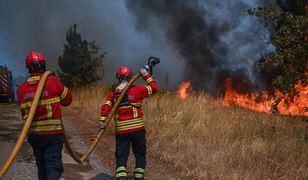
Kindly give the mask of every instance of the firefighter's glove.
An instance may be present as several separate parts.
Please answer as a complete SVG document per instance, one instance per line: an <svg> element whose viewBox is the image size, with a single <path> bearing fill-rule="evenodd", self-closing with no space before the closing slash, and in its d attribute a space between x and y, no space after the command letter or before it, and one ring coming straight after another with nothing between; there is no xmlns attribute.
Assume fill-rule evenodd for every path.
<svg viewBox="0 0 308 180"><path fill-rule="evenodd" d="M105 129L106 126L105 123L104 123L101 121L99 121L99 128L101 129Z"/></svg>
<svg viewBox="0 0 308 180"><path fill-rule="evenodd" d="M147 65L143 65L143 69L144 68L149 72L150 71L150 67Z"/></svg>
<svg viewBox="0 0 308 180"><path fill-rule="evenodd" d="M141 73L142 77L145 77L146 75L150 75L149 74L146 68L142 67L144 68L142 68L138 71Z"/></svg>

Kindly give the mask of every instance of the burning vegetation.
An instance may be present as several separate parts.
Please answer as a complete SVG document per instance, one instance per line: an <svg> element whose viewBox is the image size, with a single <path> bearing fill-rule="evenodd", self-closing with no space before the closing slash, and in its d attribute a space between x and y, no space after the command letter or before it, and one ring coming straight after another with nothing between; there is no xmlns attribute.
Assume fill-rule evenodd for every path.
<svg viewBox="0 0 308 180"><path fill-rule="evenodd" d="M179 87L178 88L177 92L177 96L180 97L180 98L185 100L186 99L189 97L189 93L192 89L190 83L190 81L186 82L181 83Z"/></svg>
<svg viewBox="0 0 308 180"><path fill-rule="evenodd" d="M298 116L308 116L308 86L304 86L300 81L295 87L297 93L296 95L284 94L277 90L274 90L274 93L270 93L269 91L253 92L249 93L238 92L232 85L232 78L226 78L224 83L225 91L223 96L218 100L225 106L235 106L249 109L261 112L287 115ZM184 100L188 98L192 92L192 88L189 81L181 83L177 91L177 96Z"/></svg>
<svg viewBox="0 0 308 180"><path fill-rule="evenodd" d="M295 87L298 94L294 96L290 94L285 95L277 90L275 90L273 96L267 91L258 92L254 93L240 93L236 91L232 88L232 83L229 77L225 82L225 93L222 99L222 104L226 106L231 106L233 105L250 109L262 112L267 112L278 113L286 115L301 115L308 116L308 103L307 99L308 95L308 87L299 82Z"/></svg>

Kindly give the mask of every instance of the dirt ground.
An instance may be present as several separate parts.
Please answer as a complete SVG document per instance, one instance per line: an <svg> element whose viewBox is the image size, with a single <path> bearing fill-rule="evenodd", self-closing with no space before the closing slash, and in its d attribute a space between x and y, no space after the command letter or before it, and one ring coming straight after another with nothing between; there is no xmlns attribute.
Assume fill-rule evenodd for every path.
<svg viewBox="0 0 308 180"><path fill-rule="evenodd" d="M70 157L65 148L63 151L64 172L61 179L65 180L70 179L78 180L87 179L96 180L101 179L108 180L115 179L114 175L115 167L115 160L114 155L115 147L114 130L112 125L111 125L88 160L83 164L78 164ZM66 132L73 149L78 154L82 154L92 144L99 130L96 122L91 121L79 114L79 112L64 108L63 111L63 118ZM23 122L20 117L20 112L17 104L0 104L0 166L2 166L13 147L23 126ZM37 179L37 168L35 164L35 159L33 155L31 146L25 141L20 152L4 178L4 180L18 180ZM171 166L156 159L151 154L147 154L147 165L145 179L159 180L164 179L170 180L183 179L176 170L171 168ZM128 165L129 175L132 176L134 167L134 157L132 153L130 156Z"/></svg>
<svg viewBox="0 0 308 180"><path fill-rule="evenodd" d="M105 133L94 151L97 156L106 169L106 172L111 175L114 175L115 171L115 156L114 158L115 151L115 147L114 126L111 122ZM66 108L64 112L65 126L67 122L72 122L80 134L79 134L84 141L85 144L91 145L99 131L97 122L91 121L81 115L78 111L79 110L73 111L70 109ZM187 179L180 175L181 174L176 172L178 171L169 165L165 163L160 161L152 156L151 154L147 154L147 164L145 176L145 179L154 180L170 180ZM134 156L131 149L128 164L129 177L133 175L135 160Z"/></svg>
<svg viewBox="0 0 308 180"><path fill-rule="evenodd" d="M23 122L20 117L20 112L18 108L17 104L11 104L7 105L0 104L0 164L1 168L7 158L14 145L23 126ZM98 158L96 153L93 153L87 162L81 165L77 163L70 157L65 148L62 153L64 168L64 172L61 179L65 180L68 179L80 180L85 179L90 179L94 180L99 179L115 179L106 172L106 170ZM3 179L6 180L32 180L37 179L37 169L31 146L27 143L26 139L17 157ZM71 123L67 121L66 126L67 131L70 135L70 142L72 143L74 148L78 151L83 151L87 147L82 145L82 141L79 136L77 131Z"/></svg>

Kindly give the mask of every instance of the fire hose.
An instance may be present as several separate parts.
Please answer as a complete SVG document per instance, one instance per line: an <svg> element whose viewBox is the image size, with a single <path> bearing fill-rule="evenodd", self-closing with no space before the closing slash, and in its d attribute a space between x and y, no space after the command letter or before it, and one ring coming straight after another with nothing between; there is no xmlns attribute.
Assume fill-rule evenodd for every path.
<svg viewBox="0 0 308 180"><path fill-rule="evenodd" d="M30 127L39 101L45 82L47 78L52 72L48 71L42 75L42 76L40 81L36 92L28 115L24 125L16 143L8 158L3 166L0 171L0 179L2 179L4 175L7 171L16 157L22 145Z"/></svg>
<svg viewBox="0 0 308 180"><path fill-rule="evenodd" d="M28 132L32 122L38 104L41 96L44 85L49 75L54 74L50 71L46 71L42 76L38 85L31 107L24 125L16 143L10 154L0 171L0 179L2 179L6 173L16 157L19 152ZM83 163L89 156L95 148L102 137L108 126L118 107L121 101L127 92L129 88L140 76L140 72L137 72L128 83L113 106L106 119L105 128L100 130L91 146L88 149L81 157L78 157L71 147L65 132L64 135L64 141L66 148L73 159L78 163ZM161 61L155 57L150 57L148 60L148 66L150 70L150 74L152 74L152 68ZM63 123L62 121L63 129L64 127Z"/></svg>

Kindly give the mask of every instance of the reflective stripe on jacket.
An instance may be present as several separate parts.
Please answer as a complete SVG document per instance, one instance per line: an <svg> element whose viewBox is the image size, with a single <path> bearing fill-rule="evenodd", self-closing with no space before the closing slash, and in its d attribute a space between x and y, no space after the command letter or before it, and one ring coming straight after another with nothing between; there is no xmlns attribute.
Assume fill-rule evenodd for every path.
<svg viewBox="0 0 308 180"><path fill-rule="evenodd" d="M117 134L121 134L143 130L144 128L143 114L141 110L141 105L144 98L153 95L157 90L157 85L151 76L152 75L147 75L144 79L148 85L144 86L132 86L128 91L126 97L122 99L121 104L118 109L115 116L115 126ZM121 93L115 89L109 93L101 109L101 116L100 120L104 122L107 116L113 105L117 99L114 97ZM125 101L129 101L129 103L125 102L122 103L123 99Z"/></svg>
<svg viewBox="0 0 308 180"><path fill-rule="evenodd" d="M47 79L40 99L29 131L30 134L64 134L63 127L61 121L61 105L67 106L71 103L72 99L72 95L70 91L63 85L60 79L53 75L50 75ZM30 76L26 81L22 83L18 89L18 100L19 104L22 114L24 121L27 117L32 104L32 102L42 73L35 73Z"/></svg>

